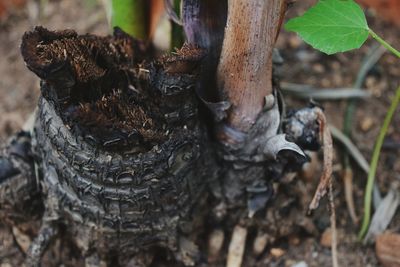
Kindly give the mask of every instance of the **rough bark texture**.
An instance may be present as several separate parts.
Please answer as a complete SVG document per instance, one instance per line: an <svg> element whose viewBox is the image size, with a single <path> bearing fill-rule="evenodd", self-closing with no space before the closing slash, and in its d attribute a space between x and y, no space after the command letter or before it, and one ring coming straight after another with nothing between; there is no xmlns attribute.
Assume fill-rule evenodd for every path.
<svg viewBox="0 0 400 267"><path fill-rule="evenodd" d="M235 228L251 236L255 231L259 237L271 232L275 239L289 233L294 224L303 227L300 218L291 218L286 224L279 222L292 215L281 212L293 207L299 208L293 196L294 188L279 196L274 195L273 183L281 180L288 172L297 170L307 159L298 144L305 148L318 137L318 129L311 117L301 118L295 114L287 121L286 128L290 136L286 137L282 128L284 109L278 90L262 96L264 103L251 126L244 132L232 127L224 121L225 115L220 103L203 102L209 107L218 106L214 111L218 141L211 139L199 108L196 86L204 86L202 66L210 67L210 58L204 58L204 51L192 45L186 45L175 54L152 61L146 59L146 51L142 44L118 30L111 36L78 35L73 31L52 32L39 27L24 36L21 51L28 68L42 79L40 98L32 141L21 135L15 144L24 144L22 156L9 147L0 159L0 205L5 218L15 217L12 212L28 215L21 221L32 221L39 216L41 227L28 252L27 265L39 266L43 254L56 236L72 240L84 259L86 266L100 266L104 263L114 266L149 266L154 256L160 253L187 265L204 263L207 237L202 234L217 228L228 234ZM227 250L228 245L222 241L218 250ZM30 144L35 158L27 157ZM242 254L245 248L229 244L239 248ZM313 130L304 131L310 124ZM9 201L12 196L19 201ZM36 205L23 204L30 201ZM6 189L13 182L11 190ZM246 240L241 237L233 240Z"/></svg>
<svg viewBox="0 0 400 267"><path fill-rule="evenodd" d="M29 68L43 79L37 119L34 130L34 149L38 154L38 163L46 212L43 219L47 226L42 226L41 232L31 250L30 261L36 263L48 243L42 241L52 238L56 231L50 230L64 224L67 235L71 235L84 256L99 255L104 259L117 258L120 264L124 265L139 253L157 247L164 247L175 253L178 258L189 265L199 255L187 255L186 247L179 247L191 235L191 222L196 220L194 206L204 199L204 191L212 160L208 149L206 132L197 117L197 106L194 89L198 64L203 52L193 47L184 47L176 55L148 64L139 64L140 44L118 31L112 38L101 38L93 36L79 36L73 32L49 32L41 27L23 37L22 53Z"/></svg>
<svg viewBox="0 0 400 267"><path fill-rule="evenodd" d="M272 54L274 46L286 8L286 0L230 0L228 7L228 17L225 29L225 37L223 43L217 74L218 87L221 99L230 102L232 106L228 113L228 124L234 128L243 131L247 131L255 122L264 105L264 97L273 93L272 76Z"/></svg>
<svg viewBox="0 0 400 267"><path fill-rule="evenodd" d="M218 89L222 100L230 102L230 108L226 110L226 119L219 122L216 135L219 141L218 154L223 171L219 178L219 184L213 187L213 192L218 213L215 214L216 220L223 224L227 224L229 229L236 224L246 227L252 227L257 225L258 230L263 231L266 226L263 222L265 218L267 202L273 198L274 192L272 184L278 181L288 173L297 169L307 160L301 148L294 143L287 140L281 129L284 113L284 107L282 99L272 78L272 58L273 48L286 7L286 1L280 0L263 1L254 0L250 1L228 1L228 16L225 33L217 74Z"/></svg>

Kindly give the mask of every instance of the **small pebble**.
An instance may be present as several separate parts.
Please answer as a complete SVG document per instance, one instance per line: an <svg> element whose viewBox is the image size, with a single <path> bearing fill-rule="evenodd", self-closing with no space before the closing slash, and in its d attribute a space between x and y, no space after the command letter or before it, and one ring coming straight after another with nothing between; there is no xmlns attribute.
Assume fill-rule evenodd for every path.
<svg viewBox="0 0 400 267"><path fill-rule="evenodd" d="M282 257L286 252L282 249L280 248L272 248L270 251L270 253L273 257L278 258Z"/></svg>
<svg viewBox="0 0 400 267"><path fill-rule="evenodd" d="M318 63L317 63L313 65L313 70L317 73L323 73L325 72L325 68L322 64Z"/></svg>
<svg viewBox="0 0 400 267"><path fill-rule="evenodd" d="M312 252L311 256L313 257L311 258L315 258L314 259L318 257L319 253L318 255L318 252L314 251L316 252Z"/></svg>
<svg viewBox="0 0 400 267"><path fill-rule="evenodd" d="M330 248L332 243L332 232L330 228L327 228L323 233L320 240L320 243L323 247Z"/></svg>
<svg viewBox="0 0 400 267"><path fill-rule="evenodd" d="M374 123L373 119L371 117L367 117L363 119L360 123L360 128L365 132L369 131L373 125Z"/></svg>
<svg viewBox="0 0 400 267"><path fill-rule="evenodd" d="M264 250L268 242L269 236L270 235L264 234L258 234L254 241L253 246L253 251L255 255L260 255Z"/></svg>
<svg viewBox="0 0 400 267"><path fill-rule="evenodd" d="M296 48L300 46L303 42L297 35L291 35L288 40L289 40L289 44L291 48Z"/></svg>
<svg viewBox="0 0 400 267"><path fill-rule="evenodd" d="M300 243L300 239L296 236L290 236L289 239L289 244L295 246L299 245Z"/></svg>

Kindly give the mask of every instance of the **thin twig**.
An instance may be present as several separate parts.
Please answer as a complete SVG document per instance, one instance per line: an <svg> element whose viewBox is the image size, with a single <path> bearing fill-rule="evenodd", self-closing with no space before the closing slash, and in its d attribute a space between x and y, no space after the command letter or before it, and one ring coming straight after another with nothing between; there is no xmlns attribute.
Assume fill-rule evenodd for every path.
<svg viewBox="0 0 400 267"><path fill-rule="evenodd" d="M308 99L311 98L317 100L338 100L352 98L366 98L370 97L370 93L368 93L365 89L355 88L326 88L322 89L318 88L313 88L307 85L282 82L281 85L281 90L284 94L293 95L298 98Z"/></svg>
<svg viewBox="0 0 400 267"><path fill-rule="evenodd" d="M353 193L353 171L349 168L343 169L344 194L345 193L346 204L350 215L350 217L354 225L358 225L359 220L356 214L354 202Z"/></svg>
<svg viewBox="0 0 400 267"><path fill-rule="evenodd" d="M313 198L309 206L309 213L317 208L319 204L320 199L327 193L331 179L332 175L333 148L332 141L332 136L326 121L326 118L322 110L318 108L316 111L317 119L319 124L320 130L320 139L322 140L323 148L323 172L321 176L320 181L317 188Z"/></svg>
<svg viewBox="0 0 400 267"><path fill-rule="evenodd" d="M333 189L333 183L332 179L329 179L329 194L330 212L331 212L330 216L330 220L332 232L332 242L331 247L332 259L332 263L333 267L337 267L339 266L338 261L338 255L337 248L338 244L337 235L336 216L334 200Z"/></svg>
<svg viewBox="0 0 400 267"><path fill-rule="evenodd" d="M368 173L370 168L369 164L357 147L354 144L345 134L338 129L332 125L328 125L333 137L342 143L342 144L346 149L349 154L365 173Z"/></svg>
<svg viewBox="0 0 400 267"><path fill-rule="evenodd" d="M330 218L332 233L332 242L331 246L332 260L333 267L338 267L337 239L336 216L334 201L333 190L332 172L333 150L332 136L327 123L326 118L322 110L318 108L316 110L317 120L319 124L320 130L320 138L322 142L323 146L323 172L320 179L317 189L311 202L309 206L309 212L317 208L319 204L320 199L329 191Z"/></svg>

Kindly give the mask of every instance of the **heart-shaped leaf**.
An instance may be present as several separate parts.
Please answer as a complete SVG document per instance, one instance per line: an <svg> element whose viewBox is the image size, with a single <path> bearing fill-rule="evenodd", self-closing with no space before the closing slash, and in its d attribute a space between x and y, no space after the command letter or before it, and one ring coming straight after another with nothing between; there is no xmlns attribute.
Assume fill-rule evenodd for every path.
<svg viewBox="0 0 400 267"><path fill-rule="evenodd" d="M292 19L284 26L286 30L297 32L304 41L319 50L327 54L333 54L338 52L342 52L358 48L365 42L369 34L369 28L363 10L352 0L320 0L316 5L308 10L303 16Z"/></svg>

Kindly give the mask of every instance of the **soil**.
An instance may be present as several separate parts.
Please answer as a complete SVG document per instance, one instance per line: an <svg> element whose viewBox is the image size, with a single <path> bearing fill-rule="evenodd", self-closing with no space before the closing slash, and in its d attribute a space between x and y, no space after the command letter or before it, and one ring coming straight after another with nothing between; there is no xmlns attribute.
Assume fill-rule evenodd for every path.
<svg viewBox="0 0 400 267"><path fill-rule="evenodd" d="M2 56L0 64L0 141L5 140L24 125L35 109L39 93L39 81L24 65L18 48L24 32L36 25L42 25L50 29L61 29L72 28L81 33L89 32L103 35L109 32L105 13L98 1L92 0L67 0L49 1L42 8L37 4L47 2L30 0L23 8L10 9L7 14L0 17L0 52ZM296 35L282 30L277 45L285 62L281 70L282 81L291 83L306 84L319 89L353 86L363 58L375 42L370 39L360 50L328 56L318 52L302 42ZM391 98L400 82L400 66L398 59L386 52L368 74L363 86L373 97L358 102L357 109L353 122L352 137L354 142L369 162L375 141ZM330 249L322 245L321 236L329 226L329 212L324 201L317 212L311 218L319 231L314 234L299 233L275 242L273 246L269 246L258 260L260 266L291 266L303 262L310 266L331 266L331 256ZM353 224L347 210L341 176L342 149L341 145L335 145L334 177L335 181L335 201L338 225L339 259L340 266L380 266L376 258L374 247L361 245L355 237L360 227ZM378 185L383 196L392 187L398 188L400 181L400 163L397 159L400 155L400 127L400 116L395 116L386 138L377 174ZM20 240L23 236L5 227L0 228L0 266L18 266L23 258L24 242ZM383 21L372 13L368 13L368 20L371 28L396 47L400 47L400 32L396 26ZM342 128L347 101L322 101L329 122L338 128ZM356 214L361 218L363 207L363 199L366 176L355 163L352 163L354 174L354 194ZM317 156L317 170L311 174L300 176L298 182L306 192L302 201L308 202L315 190L321 165ZM289 11L287 18L299 14L315 1L305 0L299 2ZM303 106L308 103L292 97L286 97L287 106ZM387 229L399 232L399 213ZM299 216L306 216L303 210ZM61 249L63 244L56 244ZM60 257L55 251L55 258Z"/></svg>

